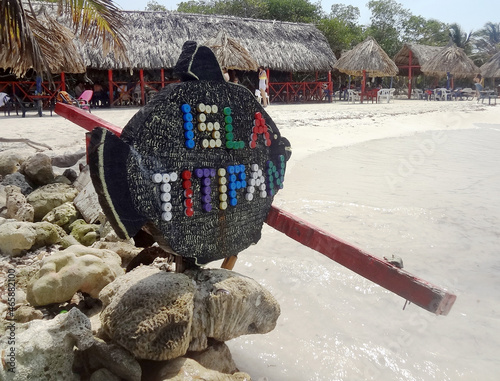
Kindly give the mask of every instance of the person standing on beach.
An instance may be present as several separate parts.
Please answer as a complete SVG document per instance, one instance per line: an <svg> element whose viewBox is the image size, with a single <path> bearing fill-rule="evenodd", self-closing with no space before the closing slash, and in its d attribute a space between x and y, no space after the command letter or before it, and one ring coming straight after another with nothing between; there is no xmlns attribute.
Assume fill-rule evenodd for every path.
<svg viewBox="0 0 500 381"><path fill-rule="evenodd" d="M474 80L476 91L476 97L479 101L481 94L480 92L483 90L482 80L482 78L481 74L477 74Z"/></svg>
<svg viewBox="0 0 500 381"><path fill-rule="evenodd" d="M263 107L267 107L267 96L266 89L267 91L268 81L267 74L265 70L261 65L259 68L258 74L259 82L259 88L261 95L263 103Z"/></svg>

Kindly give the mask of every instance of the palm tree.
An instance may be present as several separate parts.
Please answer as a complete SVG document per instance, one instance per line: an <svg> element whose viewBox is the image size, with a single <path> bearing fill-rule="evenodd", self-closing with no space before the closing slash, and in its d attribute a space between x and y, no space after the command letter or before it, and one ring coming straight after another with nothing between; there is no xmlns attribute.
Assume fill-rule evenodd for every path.
<svg viewBox="0 0 500 381"><path fill-rule="evenodd" d="M496 23L488 22L482 29L475 33L476 37L476 45L478 49L487 54L491 56L500 50L500 23Z"/></svg>
<svg viewBox="0 0 500 381"><path fill-rule="evenodd" d="M68 28L52 17L53 12L47 12L43 5L52 2L57 8L58 17L65 16L64 23L73 28L73 33L79 36L81 40L89 41L95 46L101 45L105 55L113 50L115 58L124 62L128 62L126 56L125 37L122 31L124 23L121 13L112 0L57 0L37 2L29 0L2 0L0 4L0 69L9 67L17 74L21 74L32 68L39 74L46 73L50 78L50 72L65 65L76 68L84 67L82 59L73 42L74 36Z"/></svg>
<svg viewBox="0 0 500 381"><path fill-rule="evenodd" d="M464 49L465 52L469 54L470 53L470 49L471 37L473 33L472 31L467 34L457 23L449 24L449 36L452 42L458 47Z"/></svg>

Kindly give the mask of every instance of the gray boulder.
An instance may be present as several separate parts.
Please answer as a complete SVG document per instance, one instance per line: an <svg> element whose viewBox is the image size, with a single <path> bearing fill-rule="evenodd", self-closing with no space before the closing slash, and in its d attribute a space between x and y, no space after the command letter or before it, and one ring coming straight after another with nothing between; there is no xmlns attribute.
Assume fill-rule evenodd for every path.
<svg viewBox="0 0 500 381"><path fill-rule="evenodd" d="M16 173L6 175L1 183L6 186L11 185L13 185L18 187L21 189L21 193L26 196L27 195L33 191L33 190L32 186L28 183L25 177L22 173L18 172L14 172Z"/></svg>
<svg viewBox="0 0 500 381"><path fill-rule="evenodd" d="M43 153L38 153L32 156L22 163L20 170L20 172L24 174L29 181L36 185L45 185L51 183L55 177L50 157Z"/></svg>
<svg viewBox="0 0 500 381"><path fill-rule="evenodd" d="M58 315L53 320L35 320L29 323L28 329L22 332L17 332L15 350L15 362L10 362L9 352L7 350L2 361L6 362L6 367L0 367L0 379L7 381L52 381L56 380L73 381L79 381L80 377L72 371L74 359L74 347L83 350L87 349L95 343L91 332L89 319L77 309L73 308L67 313ZM0 348L10 348L3 337L0 341ZM8 371L13 364L15 368L15 372Z"/></svg>
<svg viewBox="0 0 500 381"><path fill-rule="evenodd" d="M5 176L16 172L20 170L22 163L30 156L25 152L19 152L19 150L7 150L0 152L0 176L4 177Z"/></svg>

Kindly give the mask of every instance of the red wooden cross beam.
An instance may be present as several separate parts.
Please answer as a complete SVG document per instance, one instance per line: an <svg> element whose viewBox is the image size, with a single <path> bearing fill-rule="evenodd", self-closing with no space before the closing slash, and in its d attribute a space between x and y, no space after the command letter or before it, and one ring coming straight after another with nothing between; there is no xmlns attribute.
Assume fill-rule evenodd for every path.
<svg viewBox="0 0 500 381"><path fill-rule="evenodd" d="M372 255L297 217L272 205L266 221L268 225L285 234L300 243L317 251L362 276L399 295L405 299L437 315L447 315L456 300L456 295L416 277L388 262ZM89 131L98 126L106 128L120 137L122 129L89 113L70 105L56 103L55 112ZM235 256L224 262L234 264Z"/></svg>

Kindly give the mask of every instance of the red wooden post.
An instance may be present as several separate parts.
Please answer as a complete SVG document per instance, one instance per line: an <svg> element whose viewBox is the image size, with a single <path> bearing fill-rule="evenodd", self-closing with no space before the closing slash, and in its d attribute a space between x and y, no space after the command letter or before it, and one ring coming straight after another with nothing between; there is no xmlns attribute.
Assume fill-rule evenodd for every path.
<svg viewBox="0 0 500 381"><path fill-rule="evenodd" d="M145 105L145 91L144 80L144 76L143 69L141 69L139 70L140 80L141 98L142 105Z"/></svg>
<svg viewBox="0 0 500 381"><path fill-rule="evenodd" d="M362 85L361 92L364 93L365 93L366 81L366 70L363 70L363 76Z"/></svg>
<svg viewBox="0 0 500 381"><path fill-rule="evenodd" d="M366 278L397 294L407 300L425 309L438 315L447 315L457 297L456 296L438 287L420 279L388 262L373 256L347 243L327 232L305 221L278 208L272 206L265 223L302 244L311 248Z"/></svg>
<svg viewBox="0 0 500 381"><path fill-rule="evenodd" d="M61 89L62 91L66 91L65 77L65 73L63 72L62 71L60 75L61 77Z"/></svg>
<svg viewBox="0 0 500 381"><path fill-rule="evenodd" d="M109 103L110 107L113 107L114 98L113 93L113 74L111 69L109 69L108 72L109 91Z"/></svg>
<svg viewBox="0 0 500 381"><path fill-rule="evenodd" d="M412 98L411 97L412 87L412 68L413 70L412 63L412 52L413 51L409 50L409 62L408 71L409 69L408 77L409 75L408 84L408 99Z"/></svg>
<svg viewBox="0 0 500 381"><path fill-rule="evenodd" d="M330 93L330 101L332 101L334 97L333 88L332 78L331 71L328 71L328 89Z"/></svg>
<svg viewBox="0 0 500 381"><path fill-rule="evenodd" d="M161 87L164 88L165 84L164 70L163 68L160 70L161 74Z"/></svg>

